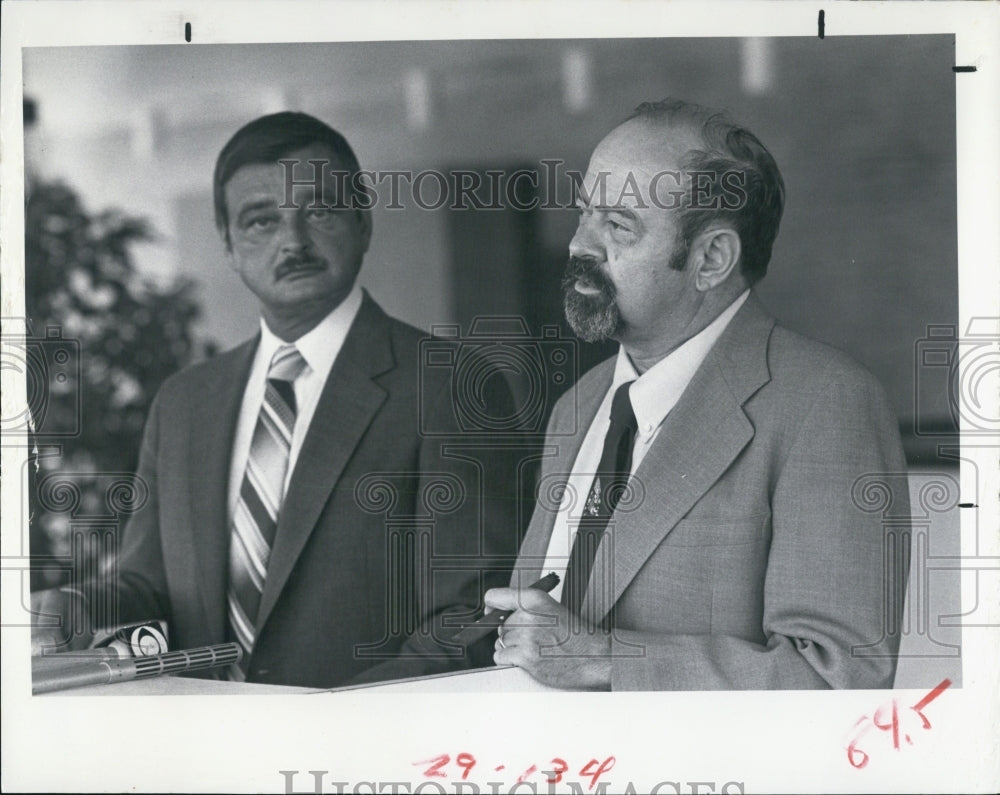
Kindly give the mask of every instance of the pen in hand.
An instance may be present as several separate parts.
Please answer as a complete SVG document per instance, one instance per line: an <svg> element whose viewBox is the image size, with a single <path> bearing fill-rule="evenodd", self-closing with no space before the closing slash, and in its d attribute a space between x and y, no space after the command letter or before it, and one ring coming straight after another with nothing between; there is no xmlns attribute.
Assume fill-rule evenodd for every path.
<svg viewBox="0 0 1000 795"><path fill-rule="evenodd" d="M464 626L452 637L451 641L467 645L487 635L500 627L503 623L514 611L508 610L501 610L487 614ZM551 592L560 581L559 577L555 572L551 572L544 577L534 583L529 587L547 592Z"/></svg>

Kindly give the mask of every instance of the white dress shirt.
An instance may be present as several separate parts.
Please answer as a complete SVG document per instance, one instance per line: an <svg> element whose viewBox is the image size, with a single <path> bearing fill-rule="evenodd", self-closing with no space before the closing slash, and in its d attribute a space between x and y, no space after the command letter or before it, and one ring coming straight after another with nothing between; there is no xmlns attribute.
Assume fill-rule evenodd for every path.
<svg viewBox="0 0 1000 795"><path fill-rule="evenodd" d="M287 488L310 423L329 374L362 303L362 291L356 283L348 296L314 328L293 343L306 361L307 366L295 381L296 417L283 493ZM261 318L261 337L250 371L237 423L230 468L228 495L228 520L231 525L245 471L253 435L265 394L267 374L274 354L278 348L286 343L273 333Z"/></svg>
<svg viewBox="0 0 1000 795"><path fill-rule="evenodd" d="M601 459L605 439L610 423L610 411L614 393L620 385L633 380L628 395L638 422L630 472L634 474L655 440L666 417L676 404L710 350L749 295L748 290L743 293L703 330L685 342L640 376L624 349L620 346L612 382L588 430L576 459L555 520L542 574L553 571L559 574L561 581L551 593L553 599L560 600L568 561L585 502Z"/></svg>

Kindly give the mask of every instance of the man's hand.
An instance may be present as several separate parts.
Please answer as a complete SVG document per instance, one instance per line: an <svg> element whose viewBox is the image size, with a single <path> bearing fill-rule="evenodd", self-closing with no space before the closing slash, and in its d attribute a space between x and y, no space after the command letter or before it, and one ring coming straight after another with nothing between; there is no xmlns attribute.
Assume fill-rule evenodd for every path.
<svg viewBox="0 0 1000 795"><path fill-rule="evenodd" d="M560 688L606 690L611 687L611 635L586 625L546 593L536 589L497 588L485 592L485 604L495 610L515 610L500 629L493 660L499 665L515 665L524 669L540 682Z"/></svg>

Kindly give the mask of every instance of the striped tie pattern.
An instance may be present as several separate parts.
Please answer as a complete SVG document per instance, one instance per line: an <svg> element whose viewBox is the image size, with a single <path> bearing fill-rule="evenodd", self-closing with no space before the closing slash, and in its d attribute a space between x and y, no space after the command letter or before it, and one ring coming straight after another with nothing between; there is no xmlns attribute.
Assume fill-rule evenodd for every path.
<svg viewBox="0 0 1000 795"><path fill-rule="evenodd" d="M244 654L240 664L231 666L227 674L231 680L245 681L248 662L255 643L255 625L282 499L296 414L293 383L306 367L305 361L294 345L283 345L274 353L268 373L264 399L253 435L246 468L233 518L229 558L228 614L230 638L242 646Z"/></svg>

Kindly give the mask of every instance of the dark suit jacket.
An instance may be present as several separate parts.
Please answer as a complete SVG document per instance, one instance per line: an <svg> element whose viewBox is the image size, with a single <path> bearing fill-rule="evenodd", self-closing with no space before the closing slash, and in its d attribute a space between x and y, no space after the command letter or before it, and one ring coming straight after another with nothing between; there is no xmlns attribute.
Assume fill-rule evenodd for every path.
<svg viewBox="0 0 1000 795"><path fill-rule="evenodd" d="M906 568L887 539L903 530L897 523L890 531L858 492L864 483L883 482L892 493L894 516L908 515L904 461L897 424L882 388L869 373L837 351L777 327L752 294L705 359L634 475L636 500L620 504L598 551L582 615L594 625L611 616L614 628L613 689L640 690L672 689L863 688L892 687ZM540 574L558 506L552 497L571 471L582 440L612 380L614 359L590 370L552 412L545 446L552 455L543 465L540 498L523 545L514 581L527 584Z"/></svg>
<svg viewBox="0 0 1000 795"><path fill-rule="evenodd" d="M483 589L507 580L517 547L513 486L490 474L490 461L463 451L476 437L459 433L452 416L451 378L447 368L420 368L420 332L385 315L367 294L327 380L283 502L256 625L257 639L249 666L248 681L324 687L341 685L390 657L393 661L385 676L418 675L480 662L441 642L456 630L443 626L446 613L470 614L481 607ZM150 500L125 527L117 571L120 617L124 621L163 616L170 620L171 648L190 648L226 640L226 586L230 533L226 508L231 452L239 410L257 339L177 374L163 383L148 418L138 472L150 487Z"/></svg>

